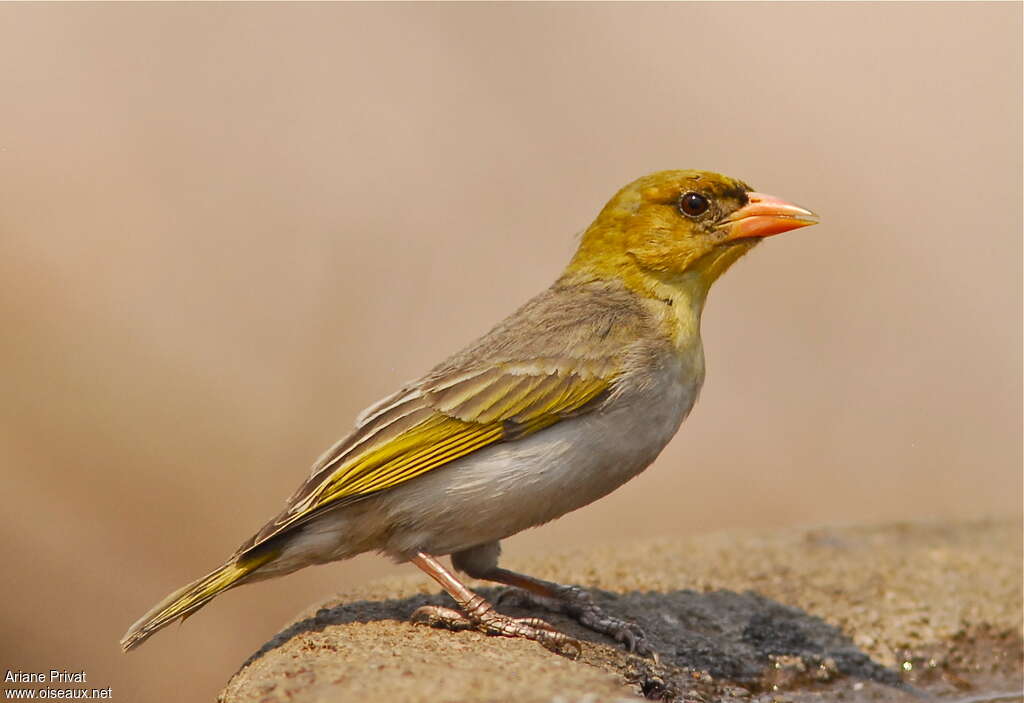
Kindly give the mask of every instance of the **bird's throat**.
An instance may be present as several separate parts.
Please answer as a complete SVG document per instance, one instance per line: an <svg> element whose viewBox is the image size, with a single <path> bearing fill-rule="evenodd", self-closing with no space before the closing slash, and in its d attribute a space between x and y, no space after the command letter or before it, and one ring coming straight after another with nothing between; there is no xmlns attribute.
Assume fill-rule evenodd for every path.
<svg viewBox="0 0 1024 703"><path fill-rule="evenodd" d="M700 345L700 324L704 306L711 287L720 276L760 240L754 240L716 248L693 262L684 272L671 274L636 269L631 276L623 277L627 286L644 297L665 304L664 319L675 345L681 352Z"/></svg>

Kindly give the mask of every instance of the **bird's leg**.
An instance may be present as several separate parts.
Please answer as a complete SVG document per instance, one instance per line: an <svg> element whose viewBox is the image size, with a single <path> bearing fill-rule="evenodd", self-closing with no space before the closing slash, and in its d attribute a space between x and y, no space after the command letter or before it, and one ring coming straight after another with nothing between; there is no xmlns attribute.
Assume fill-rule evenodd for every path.
<svg viewBox="0 0 1024 703"><path fill-rule="evenodd" d="M487 600L472 591L447 570L432 556L423 552L419 552L410 560L439 583L456 602L462 612L438 606L424 606L416 610L412 615L413 622L427 624L434 627L446 627L453 630L476 629L487 634L530 639L553 651L564 653L565 648L575 649L577 657L581 650L580 642L554 629L549 623L537 618L514 618L497 612Z"/></svg>
<svg viewBox="0 0 1024 703"><path fill-rule="evenodd" d="M552 611L565 614L575 619L589 629L604 634L625 645L628 650L643 655L651 655L655 652L648 643L642 629L635 623L610 616L599 607L588 592L580 587L555 583L521 574L495 566L474 576L517 588L509 594L523 603L536 605Z"/></svg>

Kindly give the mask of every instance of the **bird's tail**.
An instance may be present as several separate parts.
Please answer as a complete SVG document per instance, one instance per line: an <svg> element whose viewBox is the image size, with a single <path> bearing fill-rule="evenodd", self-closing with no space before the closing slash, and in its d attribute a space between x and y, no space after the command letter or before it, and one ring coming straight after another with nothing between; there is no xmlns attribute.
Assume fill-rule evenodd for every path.
<svg viewBox="0 0 1024 703"><path fill-rule="evenodd" d="M131 626L120 642L125 653L141 644L153 634L179 618L183 620L192 614L222 592L237 585L247 576L279 555L279 550L261 550L254 554L247 554L230 561L199 579L170 594Z"/></svg>

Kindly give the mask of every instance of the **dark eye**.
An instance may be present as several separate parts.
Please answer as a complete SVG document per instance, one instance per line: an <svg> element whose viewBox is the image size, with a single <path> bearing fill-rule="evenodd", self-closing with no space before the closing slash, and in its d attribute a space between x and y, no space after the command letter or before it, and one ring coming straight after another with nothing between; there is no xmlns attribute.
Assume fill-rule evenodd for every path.
<svg viewBox="0 0 1024 703"><path fill-rule="evenodd" d="M710 203L706 197L696 192L687 192L681 196L678 206L680 211L685 215L692 217L696 217L704 213L708 210Z"/></svg>

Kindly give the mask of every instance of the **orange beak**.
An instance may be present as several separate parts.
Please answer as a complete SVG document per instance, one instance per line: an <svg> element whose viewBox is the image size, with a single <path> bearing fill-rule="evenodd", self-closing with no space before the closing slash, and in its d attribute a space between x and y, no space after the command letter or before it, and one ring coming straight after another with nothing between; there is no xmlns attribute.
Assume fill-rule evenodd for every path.
<svg viewBox="0 0 1024 703"><path fill-rule="evenodd" d="M756 192L747 192L749 203L733 213L717 227L726 231L724 242L753 237L765 237L819 223L819 218L815 213L772 196Z"/></svg>

